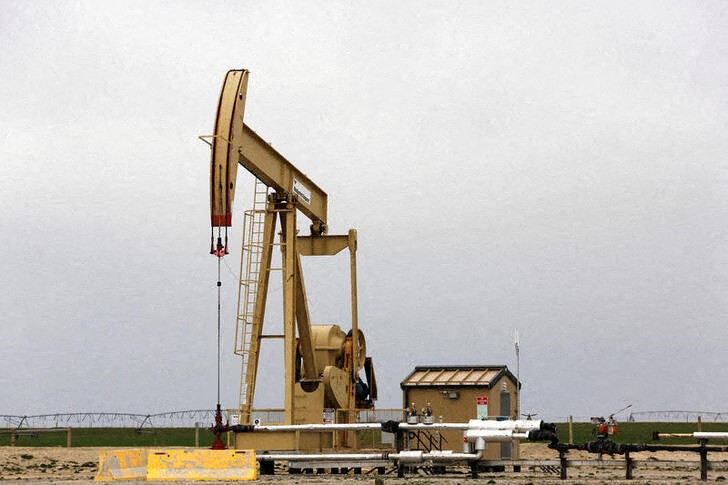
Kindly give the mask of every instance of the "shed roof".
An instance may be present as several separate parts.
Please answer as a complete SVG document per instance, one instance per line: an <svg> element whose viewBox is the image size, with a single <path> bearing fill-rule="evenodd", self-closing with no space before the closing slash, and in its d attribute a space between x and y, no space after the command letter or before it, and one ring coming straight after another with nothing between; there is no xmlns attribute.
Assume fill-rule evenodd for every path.
<svg viewBox="0 0 728 485"><path fill-rule="evenodd" d="M490 365L488 366L417 366L407 378L401 382L401 388L412 387L450 387L457 386L490 387L504 375L508 377L512 382L516 383L516 378L505 365Z"/></svg>

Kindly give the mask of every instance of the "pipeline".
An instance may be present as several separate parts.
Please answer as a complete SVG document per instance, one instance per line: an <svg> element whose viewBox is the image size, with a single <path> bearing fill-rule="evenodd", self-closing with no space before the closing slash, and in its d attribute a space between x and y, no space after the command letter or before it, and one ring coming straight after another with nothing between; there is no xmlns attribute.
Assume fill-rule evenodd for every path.
<svg viewBox="0 0 728 485"><path fill-rule="evenodd" d="M667 433L653 432L652 435L653 440L659 440L662 438L694 438L699 440L722 439L728 439L728 432L704 432L682 433Z"/></svg>
<svg viewBox="0 0 728 485"><path fill-rule="evenodd" d="M414 463L421 463L425 461L445 462L454 461L477 461L482 457L483 449L479 449L476 453L460 453L445 451L436 451L424 452L420 450L412 450L389 454L389 459L396 460L401 463L405 464Z"/></svg>
<svg viewBox="0 0 728 485"><path fill-rule="evenodd" d="M338 431L351 431L380 430L388 432L395 432L398 430L418 431L431 430L464 430L469 429L469 424L465 423L408 424L395 421L389 421L382 423L350 423L328 424L310 424L288 425L238 425L231 427L234 432L315 432Z"/></svg>
<svg viewBox="0 0 728 485"><path fill-rule="evenodd" d="M654 452L659 451L670 451L699 452L703 451L710 452L724 452L728 451L728 446L711 446L679 445L657 445L642 443L619 443L608 440L598 440L579 444L570 444L557 442L549 444L549 448L554 449L560 452L566 452L570 450L577 450L586 451L592 453L608 454L610 455L644 451Z"/></svg>
<svg viewBox="0 0 728 485"><path fill-rule="evenodd" d="M527 440L529 436L529 433L518 433L511 430L505 430L475 429L469 429L464 432L465 438L470 442L475 441L479 438L483 438L487 441L496 442L508 442L515 439L522 440Z"/></svg>
<svg viewBox="0 0 728 485"><path fill-rule="evenodd" d="M501 421L493 420L481 420L473 419L468 422L467 429L509 430L512 430L516 432L541 431L546 430L555 431L555 425L551 423L546 423L541 420L505 420Z"/></svg>
<svg viewBox="0 0 728 485"><path fill-rule="evenodd" d="M233 431L238 432L294 432L298 431L305 432L345 431L381 430L382 423L345 423L341 424L310 424L288 425L237 425L231 427Z"/></svg>
<svg viewBox="0 0 728 485"><path fill-rule="evenodd" d="M519 433L527 433L533 431L550 431L555 433L555 425L551 423L546 423L540 420L505 420L501 421L489 420L471 420L467 423L440 423L426 424L422 423L412 424L393 421L389 421L382 423L357 423L323 424L273 425L239 425L231 426L231 430L235 432L297 432L355 431L368 430L379 430L394 433L399 430L414 431L439 430L508 430Z"/></svg>
<svg viewBox="0 0 728 485"><path fill-rule="evenodd" d="M389 421L381 423L300 424L296 425L237 425L230 428L237 432L321 432L378 430L397 434L398 452L366 453L351 453L305 454L291 453L279 454L259 453L257 458L264 473L273 473L273 463L277 461L300 462L326 462L391 461L398 467L398 476L403 477L406 466L417 466L423 463L469 462L472 476L477 478L477 462L482 459L487 442L506 442L514 440L545 441L558 442L555 425L538 421L513 420L509 421L491 421L471 420L467 423L403 423L396 421ZM432 450L427 452L420 450L401 450L402 436L405 432L439 430L463 430L464 444L463 452Z"/></svg>
<svg viewBox="0 0 728 485"><path fill-rule="evenodd" d="M236 432L320 432L377 430L398 434L404 431L443 430L463 430L465 442L478 444L482 442L507 442L515 440L542 441L558 442L555 425L538 420L534 421L524 420L495 421L471 420L467 423L453 423L413 424L390 421L382 423L355 423L321 424L275 425L237 425L230 428ZM381 457L361 458L362 459L382 459ZM331 458L316 458L324 461ZM289 455L297 458L302 455ZM265 460L271 461L269 457ZM475 459L471 457L465 459Z"/></svg>
<svg viewBox="0 0 728 485"><path fill-rule="evenodd" d="M307 454L259 454L255 457L260 461L359 461L384 460L388 459L388 453L353 453Z"/></svg>
<svg viewBox="0 0 728 485"><path fill-rule="evenodd" d="M262 462L288 461L292 462L301 461L391 461L401 464L419 464L427 461L434 462L445 462L464 461L475 462L481 459L487 442L508 442L513 440L556 441L555 425L538 421L515 420L511 421L493 421L471 420L467 423L455 423L411 424L392 421L381 423L302 424L296 425L238 425L231 428L238 432L321 432L344 431L381 430L386 432L399 433L404 431L437 430L449 429L462 430L466 445L464 452L443 451L435 450L427 452L420 450L406 450L393 453L387 452L377 453L281 454L258 454L257 459Z"/></svg>
<svg viewBox="0 0 728 485"><path fill-rule="evenodd" d="M324 454L259 454L256 458L260 461L364 461L394 461L406 464L422 463L426 461L442 462L459 461L468 461L479 460L482 456L482 449L475 453L460 453L444 451L436 451L424 452L420 450L413 450L396 453L383 452L381 453L353 453L346 454L342 453Z"/></svg>

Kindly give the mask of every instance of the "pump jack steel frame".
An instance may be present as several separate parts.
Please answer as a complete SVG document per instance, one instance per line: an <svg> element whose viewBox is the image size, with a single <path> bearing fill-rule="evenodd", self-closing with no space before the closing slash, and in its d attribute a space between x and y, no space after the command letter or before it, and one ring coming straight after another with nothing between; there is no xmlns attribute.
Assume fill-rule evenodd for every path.
<svg viewBox="0 0 728 485"><path fill-rule="evenodd" d="M345 235L327 236L327 194L243 122L247 90L248 70L232 70L227 73L221 92L216 117L214 134L199 137L211 146L210 186L211 223L213 227L228 227L232 225L232 212L238 163L273 191L268 197L265 211L260 271L257 277L257 293L250 336L252 350L242 374L247 379L245 391L241 389L240 424L250 424L259 360L259 352L270 274L277 220L280 219L283 280L284 396L285 424L296 423L295 395L297 382L306 391L314 391L321 381L321 369L317 369L310 319L301 267L301 256L333 255L348 247L350 254L352 350L352 360L348 394L344 408L356 408L356 382L358 370L365 369L370 386L372 399L376 399L376 387L371 359L360 355L362 346L359 340L356 269L356 232L353 228ZM298 210L311 220L311 236L298 236L296 226ZM297 351L296 347L296 329L299 335L298 344L303 362L304 375L296 382ZM224 250L227 254L227 241Z"/></svg>

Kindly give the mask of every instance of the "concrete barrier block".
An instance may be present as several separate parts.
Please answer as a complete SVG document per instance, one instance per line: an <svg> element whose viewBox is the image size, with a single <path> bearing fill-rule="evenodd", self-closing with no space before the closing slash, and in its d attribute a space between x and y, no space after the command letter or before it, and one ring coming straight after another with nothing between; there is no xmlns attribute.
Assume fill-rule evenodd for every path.
<svg viewBox="0 0 728 485"><path fill-rule="evenodd" d="M171 450L149 451L147 459L147 471L146 478L150 481L171 481L178 480L201 481L246 480L257 480L257 463L254 450L216 450L180 449L178 450Z"/></svg>

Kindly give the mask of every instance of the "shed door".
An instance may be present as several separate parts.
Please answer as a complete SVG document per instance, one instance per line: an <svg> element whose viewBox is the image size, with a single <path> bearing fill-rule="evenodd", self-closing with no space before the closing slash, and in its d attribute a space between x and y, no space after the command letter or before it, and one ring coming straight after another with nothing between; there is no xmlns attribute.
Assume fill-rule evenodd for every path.
<svg viewBox="0 0 728 485"><path fill-rule="evenodd" d="M509 418L511 414L511 410L510 393L505 392L500 394L500 409L499 416ZM510 459L512 451L512 442L501 442L501 459Z"/></svg>

